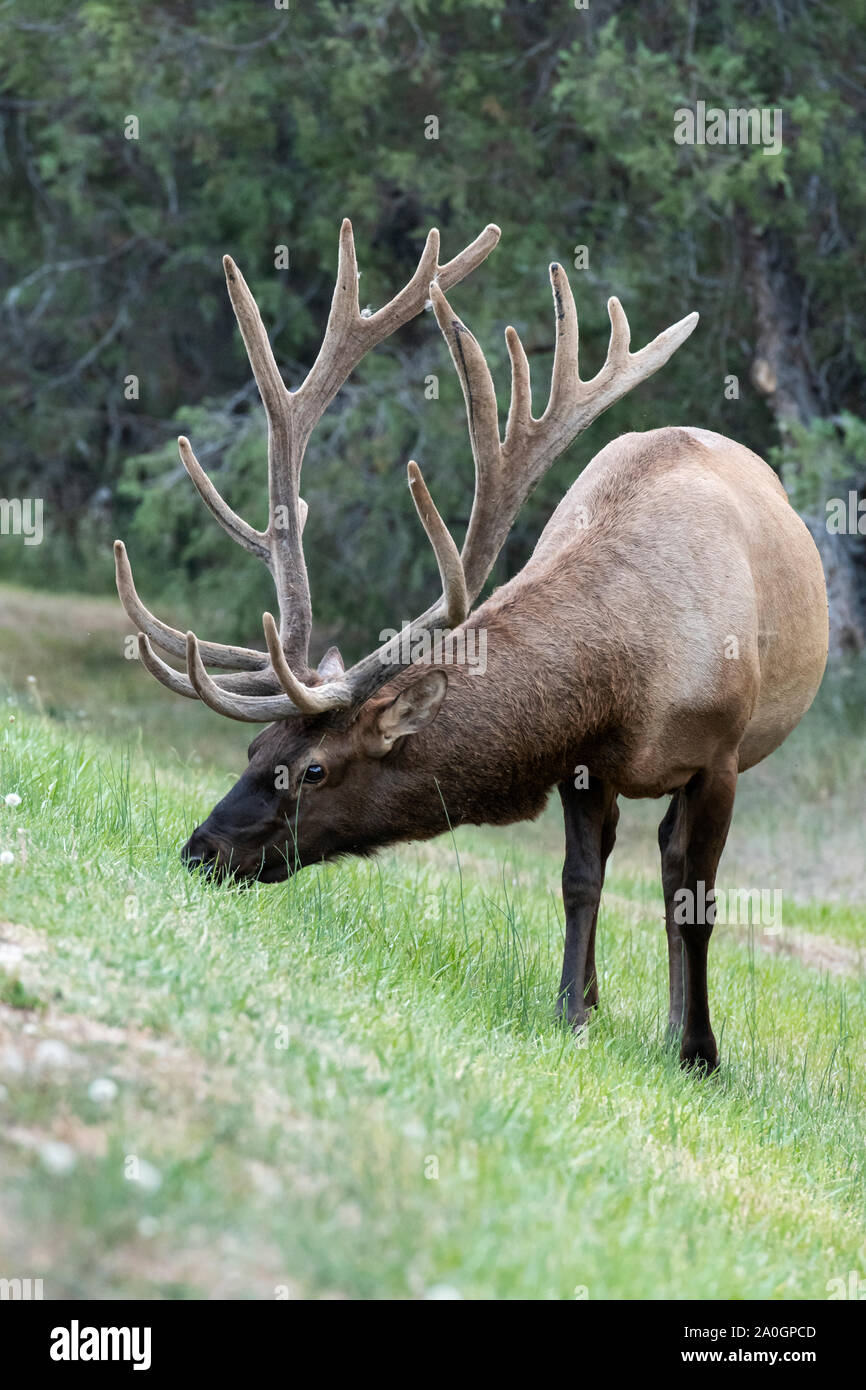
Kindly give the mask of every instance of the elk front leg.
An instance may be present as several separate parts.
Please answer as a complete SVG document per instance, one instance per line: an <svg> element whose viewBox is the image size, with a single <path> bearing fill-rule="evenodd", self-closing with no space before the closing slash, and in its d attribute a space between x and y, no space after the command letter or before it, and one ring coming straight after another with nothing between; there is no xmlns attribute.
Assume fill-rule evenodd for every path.
<svg viewBox="0 0 866 1390"><path fill-rule="evenodd" d="M566 828L566 854L562 878L562 890L565 913L565 949L557 1009L560 1014L565 1010L568 1022L575 1028L586 1022L588 1009L597 1005L598 991L595 964L595 937L599 904L606 861L613 847L618 816L616 794L611 785L591 777L586 788L576 788L570 778L559 785Z"/></svg>
<svg viewBox="0 0 866 1390"><path fill-rule="evenodd" d="M731 821L737 780L737 767L735 756L729 763L698 773L677 796L682 799L676 813L671 840L671 871L682 852L680 888L673 893L675 922L679 926L683 969L683 1033L680 1054L682 1064L703 1066L710 1072L718 1066L718 1052L710 1021L707 985L707 953L715 918L714 890L716 872Z"/></svg>

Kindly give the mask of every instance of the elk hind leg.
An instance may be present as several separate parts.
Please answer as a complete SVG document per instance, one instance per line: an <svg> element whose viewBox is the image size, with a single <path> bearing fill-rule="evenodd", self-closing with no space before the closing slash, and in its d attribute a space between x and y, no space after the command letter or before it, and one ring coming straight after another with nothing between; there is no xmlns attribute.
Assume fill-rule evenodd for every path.
<svg viewBox="0 0 866 1390"><path fill-rule="evenodd" d="M709 942L715 919L714 893L716 872L731 821L737 780L737 763L735 754L728 761L697 773L683 790L685 850L682 878L683 895L679 915L683 945L684 1017L680 1055L683 1065L704 1067L710 1072L718 1066L718 1052L710 1021L707 984L707 959Z"/></svg>
<svg viewBox="0 0 866 1390"><path fill-rule="evenodd" d="M677 791L673 795L667 811L659 826L658 839L661 856L661 873L665 904L665 925L668 949L669 979L669 1009L668 1030L671 1037L678 1037L683 1025L684 987L684 961L682 932L676 918L675 895L683 885L687 825L682 791Z"/></svg>

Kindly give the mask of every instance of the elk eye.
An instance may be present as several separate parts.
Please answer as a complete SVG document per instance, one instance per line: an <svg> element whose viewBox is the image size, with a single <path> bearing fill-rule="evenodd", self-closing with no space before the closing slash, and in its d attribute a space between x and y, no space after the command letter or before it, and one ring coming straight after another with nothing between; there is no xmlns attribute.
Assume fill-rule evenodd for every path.
<svg viewBox="0 0 866 1390"><path fill-rule="evenodd" d="M326 774L324 767L315 763L308 765L303 776L302 782L314 784L319 783L324 779Z"/></svg>

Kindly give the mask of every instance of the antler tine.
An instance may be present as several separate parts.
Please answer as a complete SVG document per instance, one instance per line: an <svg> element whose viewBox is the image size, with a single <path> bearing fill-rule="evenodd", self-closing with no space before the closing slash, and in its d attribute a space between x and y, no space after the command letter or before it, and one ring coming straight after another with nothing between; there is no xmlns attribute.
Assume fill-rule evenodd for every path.
<svg viewBox="0 0 866 1390"><path fill-rule="evenodd" d="M229 295L253 372L269 422L282 419L288 394L275 360L268 336L256 302L242 274L231 256L224 255L223 264Z"/></svg>
<svg viewBox="0 0 866 1390"><path fill-rule="evenodd" d="M222 497L196 458L188 438L180 435L178 442L180 458L192 482L205 504L220 524L235 541L268 565L270 561L270 552L266 534L256 530L235 513Z"/></svg>
<svg viewBox="0 0 866 1390"><path fill-rule="evenodd" d="M341 227L338 275L327 328L320 352L305 381L295 394L303 413L304 431L309 432L347 377L365 354L421 311L427 301L431 280L447 288L463 279L485 260L500 239L500 228L490 223L470 245L443 266L438 266L439 234L435 228L429 232L418 266L408 284L385 305L374 313L364 316L359 310L357 265L351 221L345 219Z"/></svg>
<svg viewBox="0 0 866 1390"><path fill-rule="evenodd" d="M162 684L172 691L188 698L199 699L198 695L187 675L170 666L159 657L146 634L138 632L138 653L143 665ZM278 682L270 669L262 672L249 674L235 673L217 676L213 679L220 689L241 695L272 694L278 689Z"/></svg>
<svg viewBox="0 0 866 1390"><path fill-rule="evenodd" d="M188 677L177 671L159 658L155 652L147 635L139 631L137 638L138 654L143 666L163 685L171 691L187 698L198 699L197 693L189 681Z"/></svg>
<svg viewBox="0 0 866 1390"><path fill-rule="evenodd" d="M512 326L508 326L504 332L511 365L511 389L510 404L506 427L504 447L509 448L516 447L518 441L526 438L532 425L531 404L531 388L529 362L518 334Z"/></svg>
<svg viewBox="0 0 866 1390"><path fill-rule="evenodd" d="M308 581L301 542L304 514L298 490L301 466L307 439L314 420L305 427L297 405L299 393L290 394L283 382L256 302L233 258L225 256L223 260L229 294L268 419L269 526L266 535L269 564L277 591L281 641L292 660L306 675L312 616Z"/></svg>
<svg viewBox="0 0 866 1390"><path fill-rule="evenodd" d="M408 642L390 640L360 660L332 686L341 695L331 708L355 711L406 665L405 652L411 651L415 637L432 629L457 627L466 619L470 604L462 561L454 541L433 502L418 464L413 459L408 465L409 484L415 506L436 555L443 590L441 598L410 624L407 632L401 632L400 637L407 636ZM331 685L315 688L314 694L317 701L323 701Z"/></svg>
<svg viewBox="0 0 866 1390"><path fill-rule="evenodd" d="M694 311L662 332L648 344L635 354L629 354L631 364L640 363L642 367L641 380L645 379L665 364L670 357L690 336L699 320L699 313Z"/></svg>
<svg viewBox="0 0 866 1390"><path fill-rule="evenodd" d="M449 262L439 268L438 275L438 283L442 289L447 290L464 279L484 261L497 244L501 235L501 229L495 224L487 224L478 237ZM419 281L421 288L425 288L423 282Z"/></svg>
<svg viewBox="0 0 866 1390"><path fill-rule="evenodd" d="M338 251L338 267L328 324L326 326L326 338L331 325L335 329L343 328L360 316L359 297L359 278L353 228L350 218L344 218L340 229Z"/></svg>
<svg viewBox="0 0 866 1390"><path fill-rule="evenodd" d="M348 376L372 344L368 325L371 320L362 318L359 302L358 272L353 230L350 219L344 218L339 235L338 268L329 316L320 350L307 376L293 396L302 420L302 430L305 441Z"/></svg>
<svg viewBox="0 0 866 1390"><path fill-rule="evenodd" d="M504 489L507 482L503 469L503 453L499 433L498 410L493 381L482 350L469 329L454 313L440 288L432 284L431 296L437 321L446 341L460 381L466 405L469 432L476 473L475 498L461 558L466 580L467 600L472 603L483 585L495 557L485 567L487 546L484 539L496 528L496 516L502 511ZM518 383L519 408L526 409L528 422L529 380L525 354L518 354L515 346L512 362ZM512 434L518 431L518 407L512 404Z"/></svg>
<svg viewBox="0 0 866 1390"><path fill-rule="evenodd" d="M550 393L548 403L542 419L546 421L561 417L573 403L579 380L579 332L576 308L569 281L559 263L552 263L549 268L549 274L554 303L556 332Z"/></svg>
<svg viewBox="0 0 866 1390"><path fill-rule="evenodd" d="M435 227L429 231L417 268L406 286L384 306L364 320L367 331L378 341L380 336L388 335L420 310L427 301L429 286L440 272L438 261L440 246L440 232Z"/></svg>
<svg viewBox="0 0 866 1390"><path fill-rule="evenodd" d="M114 546L117 591L122 604L134 626L169 655L185 658L186 646L184 635L155 617L142 603L135 587L131 568L124 543L116 539ZM239 646L208 643L202 643L203 655L208 664L220 667L267 673L267 658L265 653Z"/></svg>
<svg viewBox="0 0 866 1390"><path fill-rule="evenodd" d="M493 381L482 350L471 332L453 311L440 287L435 283L429 287L436 320L445 338L462 386L467 406L470 438L477 465L484 473L499 470L501 463L497 405Z"/></svg>
<svg viewBox="0 0 866 1390"><path fill-rule="evenodd" d="M217 712L244 722L268 723L300 712L285 694L259 696L251 696L231 693L215 683L205 670L195 633L186 632L186 653L188 678L196 694L204 703Z"/></svg>
<svg viewBox="0 0 866 1390"><path fill-rule="evenodd" d="M330 682L318 687L305 685L299 681L290 668L283 652L275 622L271 614L266 612L263 616L263 628L273 668L282 687L299 713L313 716L329 710L341 707L349 701L349 692L340 681Z"/></svg>
<svg viewBox="0 0 866 1390"><path fill-rule="evenodd" d="M607 307L611 325L611 332L605 364L617 369L625 366L628 360L631 334L627 317L618 298L613 296L608 299Z"/></svg>
<svg viewBox="0 0 866 1390"><path fill-rule="evenodd" d="M442 583L446 623L448 627L456 627L465 620L469 607L464 573L458 550L430 495L420 469L414 460L408 463L408 476L410 489L416 509L435 553Z"/></svg>

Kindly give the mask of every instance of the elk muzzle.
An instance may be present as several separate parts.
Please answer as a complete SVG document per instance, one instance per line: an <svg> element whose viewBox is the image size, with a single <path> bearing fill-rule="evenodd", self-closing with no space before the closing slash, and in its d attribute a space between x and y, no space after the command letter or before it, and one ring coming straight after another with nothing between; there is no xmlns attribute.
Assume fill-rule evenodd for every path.
<svg viewBox="0 0 866 1390"><path fill-rule="evenodd" d="M230 876L239 881L259 881L269 883L281 881L290 876L296 866L293 846L286 842L285 825L278 845L263 837L248 845L235 842L234 837L222 834L211 828L209 819L196 829L181 851L181 861L190 872L199 873L214 881L221 881Z"/></svg>
<svg viewBox="0 0 866 1390"><path fill-rule="evenodd" d="M226 846L217 843L209 837L202 826L197 828L181 850L181 861L190 872L198 872L208 877L222 877L230 871L229 866L231 855L226 853Z"/></svg>

